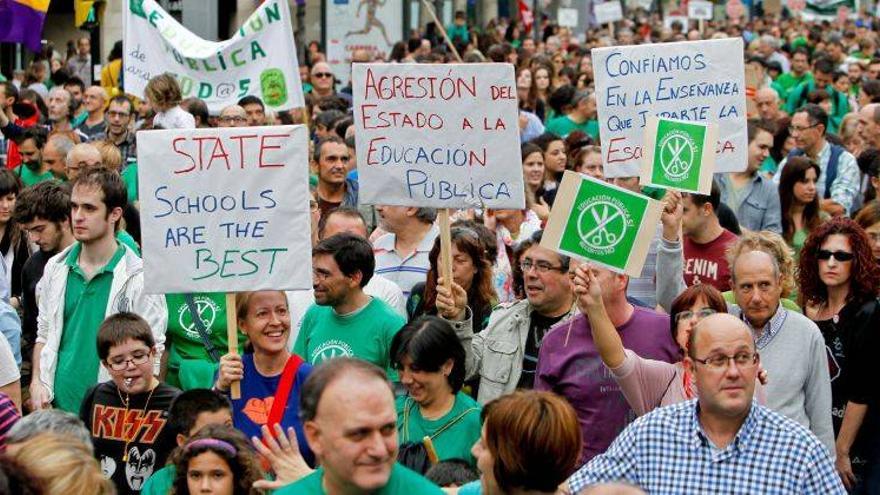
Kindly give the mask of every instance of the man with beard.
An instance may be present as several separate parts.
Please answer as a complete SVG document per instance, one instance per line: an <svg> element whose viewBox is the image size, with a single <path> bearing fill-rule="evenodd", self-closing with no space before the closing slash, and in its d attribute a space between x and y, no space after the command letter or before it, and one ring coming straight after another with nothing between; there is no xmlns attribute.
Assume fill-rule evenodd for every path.
<svg viewBox="0 0 880 495"><path fill-rule="evenodd" d="M363 289L373 276L375 264L372 247L365 238L343 232L323 240L312 249L313 281L315 304L309 308L303 318L293 351L310 363L316 365L326 360L344 356L361 358L383 368L393 377L397 376L392 367L390 356L390 345L394 336L405 323L405 319L381 300L365 294Z"/></svg>
<svg viewBox="0 0 880 495"><path fill-rule="evenodd" d="M46 140L46 133L42 128L36 127L33 127L25 129L18 139L19 152L22 158L22 164L14 169L15 175L19 177L25 186L31 186L40 182L53 179L54 176L42 159L42 153Z"/></svg>
<svg viewBox="0 0 880 495"><path fill-rule="evenodd" d="M337 136L329 136L322 139L315 145L313 155L314 166L317 172L318 182L316 193L322 216L327 216L331 211L340 206L357 207L358 199L358 184L355 180L347 178L347 164L351 158L348 148L343 140Z"/></svg>
<svg viewBox="0 0 880 495"><path fill-rule="evenodd" d="M133 106L128 97L124 95L115 96L110 102L106 114L107 125L106 134L106 140L115 145L119 150L123 159L122 171L124 172L128 165L136 161L137 157L135 137L134 133L130 129L130 124L132 120Z"/></svg>
<svg viewBox="0 0 880 495"><path fill-rule="evenodd" d="M22 333L22 354L27 362L31 362L31 354L36 337L37 323L37 304L35 294L37 284L42 277L45 266L50 258L73 243L74 239L70 223L70 193L67 188L56 181L47 181L26 189L17 197L14 213L14 219L28 235L28 239L39 247L38 251L31 255L25 263L22 270L22 297L21 306L23 310Z"/></svg>

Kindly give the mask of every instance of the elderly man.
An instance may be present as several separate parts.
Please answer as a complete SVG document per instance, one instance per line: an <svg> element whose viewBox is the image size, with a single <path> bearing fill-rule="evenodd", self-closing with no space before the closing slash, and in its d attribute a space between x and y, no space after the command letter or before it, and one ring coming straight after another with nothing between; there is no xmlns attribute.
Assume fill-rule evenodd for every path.
<svg viewBox="0 0 880 495"><path fill-rule="evenodd" d="M831 387L824 340L816 324L798 312L785 309L780 302L782 290L782 277L776 258L764 251L740 251L739 255L731 260L731 276L736 305L731 312L742 319L751 330L755 339L757 348L763 355L763 366L771 377L766 387L767 407L788 417L811 430L833 455L835 447L831 415Z"/></svg>
<svg viewBox="0 0 880 495"><path fill-rule="evenodd" d="M320 467L313 473L275 492L278 495L326 494L330 495L387 494L406 493L424 495L439 495L443 493L436 485L397 463L398 445L397 416L392 388L384 372L379 368L367 362L351 358L340 357L328 361L314 368L300 393L300 415L307 440L318 459Z"/></svg>
<svg viewBox="0 0 880 495"><path fill-rule="evenodd" d="M73 141L67 136L63 134L56 134L49 137L43 149L42 156L43 165L56 177L62 177L66 176L66 156L74 146Z"/></svg>
<svg viewBox="0 0 880 495"><path fill-rule="evenodd" d="M716 314L703 319L691 333L684 367L694 378L699 398L653 411L635 421L618 437L606 453L597 457L573 475L569 481L573 493L592 484L622 480L637 484L650 493L763 493L846 494L827 451L810 431L793 421L753 401L755 383L761 361L752 336L745 324L732 315Z"/></svg>
<svg viewBox="0 0 880 495"><path fill-rule="evenodd" d="M107 92L100 86L92 86L85 90L83 98L84 107L87 112L87 117L76 128L88 137L89 141L104 138L107 128L107 122L105 118L105 105L107 98Z"/></svg>
<svg viewBox="0 0 880 495"><path fill-rule="evenodd" d="M784 73L785 72L789 72L791 65L788 59L783 54L778 51L779 45L779 39L770 34L763 34L760 38L758 50L768 63L774 61L779 63Z"/></svg>
<svg viewBox="0 0 880 495"><path fill-rule="evenodd" d="M858 113L858 131L866 146L876 148L880 148L880 104L872 103L861 108Z"/></svg>
<svg viewBox="0 0 880 495"><path fill-rule="evenodd" d="M100 153L96 147L87 143L82 143L74 146L67 154L65 161L66 166L65 171L67 179L73 183L80 173L89 168L97 167L102 164L102 159Z"/></svg>
<svg viewBox="0 0 880 495"><path fill-rule="evenodd" d="M244 108L236 104L237 105L230 105L222 109L218 121L218 127L243 127L247 125L248 121L247 113Z"/></svg>
<svg viewBox="0 0 880 495"><path fill-rule="evenodd" d="M519 245L516 256L523 274L526 298L510 304L501 304L491 313L487 327L478 333L473 332L474 325L473 318L466 306L466 295L461 287L453 283L453 293L449 294L444 287L438 286L437 308L439 314L453 323L467 353L466 370L467 378L480 377L478 399L483 404L519 388L530 389L535 388L539 353L545 336L553 325L573 315L577 309L568 274L570 259L539 245L544 232L538 231Z"/></svg>
<svg viewBox="0 0 880 495"><path fill-rule="evenodd" d="M760 119L776 122L787 115L780 109L780 97L776 90L770 87L763 87L756 92L755 101Z"/></svg>

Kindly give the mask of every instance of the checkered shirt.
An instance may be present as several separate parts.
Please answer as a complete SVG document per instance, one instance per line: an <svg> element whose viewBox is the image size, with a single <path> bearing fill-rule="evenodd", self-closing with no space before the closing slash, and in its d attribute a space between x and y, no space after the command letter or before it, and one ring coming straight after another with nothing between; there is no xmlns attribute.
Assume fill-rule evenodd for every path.
<svg viewBox="0 0 880 495"><path fill-rule="evenodd" d="M699 423L697 400L693 400L654 410L639 418L624 430L605 453L595 458L575 473L569 480L573 494L592 484L619 481L631 482L652 494L816 494L829 495L846 493L826 449L812 433L801 425L755 403L733 441L723 450L711 444Z"/></svg>

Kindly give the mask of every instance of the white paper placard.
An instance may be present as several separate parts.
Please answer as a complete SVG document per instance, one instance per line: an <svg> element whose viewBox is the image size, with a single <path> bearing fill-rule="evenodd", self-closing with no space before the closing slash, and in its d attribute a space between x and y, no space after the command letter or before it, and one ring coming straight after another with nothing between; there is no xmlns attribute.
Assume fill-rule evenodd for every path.
<svg viewBox="0 0 880 495"><path fill-rule="evenodd" d="M623 14L620 2L616 0L612 0L602 3L594 4L594 15L598 24L605 24L618 21L623 19Z"/></svg>
<svg viewBox="0 0 880 495"><path fill-rule="evenodd" d="M145 280L145 291L153 294L187 292L231 292L267 289L288 290L307 289L312 287L310 251L311 247L308 178L308 132L304 126L269 126L260 127L138 131L138 171Z"/></svg>
<svg viewBox="0 0 880 495"><path fill-rule="evenodd" d="M512 64L355 64L353 68L353 93L360 203L451 208L523 208L525 204L520 149L517 98Z"/></svg>
<svg viewBox="0 0 880 495"><path fill-rule="evenodd" d="M559 26L564 27L569 27L573 28L578 26L578 13L577 9L573 8L566 8L560 7L557 12L557 18Z"/></svg>
<svg viewBox="0 0 880 495"><path fill-rule="evenodd" d="M726 39L602 48L592 50L602 150L606 177L630 177L639 175L639 167L643 152L644 128L648 117L655 116L673 119L712 122L718 124L718 141L716 145L716 173L743 171L747 163L746 107L742 39Z"/></svg>
<svg viewBox="0 0 880 495"><path fill-rule="evenodd" d="M713 16L713 6L712 2L705 0L688 0L688 17L692 19L707 20L712 20Z"/></svg>

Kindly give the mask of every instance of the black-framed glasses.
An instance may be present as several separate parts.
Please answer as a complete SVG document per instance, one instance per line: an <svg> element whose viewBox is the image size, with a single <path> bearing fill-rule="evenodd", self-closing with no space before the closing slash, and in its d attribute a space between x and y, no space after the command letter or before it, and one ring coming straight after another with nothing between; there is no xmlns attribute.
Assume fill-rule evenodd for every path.
<svg viewBox="0 0 880 495"><path fill-rule="evenodd" d="M532 260L526 259L520 262L519 266L523 273L527 273L531 269L534 267L538 273L544 274L550 271L565 271L561 266L554 266L548 262L542 261L533 262Z"/></svg>
<svg viewBox="0 0 880 495"><path fill-rule="evenodd" d="M800 132L802 132L813 128L818 126L820 124L818 123L803 127L795 126L790 126L788 127L789 133Z"/></svg>
<svg viewBox="0 0 880 495"><path fill-rule="evenodd" d="M719 371L727 367L729 362L733 361L738 368L748 368L757 364L759 356L757 352L747 352L739 352L732 356L722 355L714 355L704 359L692 358L693 361L704 365L712 370Z"/></svg>
<svg viewBox="0 0 880 495"><path fill-rule="evenodd" d="M675 320L676 324L680 323L683 320L689 320L696 317L697 322L707 317L717 313L717 311L711 308L703 308L694 312L689 310L680 312L675 315Z"/></svg>
<svg viewBox="0 0 880 495"><path fill-rule="evenodd" d="M115 358L106 362L109 368L114 371L124 371L128 366L128 362L136 366L142 365L149 361L150 357L150 352L140 351L134 353L128 358Z"/></svg>
<svg viewBox="0 0 880 495"><path fill-rule="evenodd" d="M852 253L840 250L835 251L825 250L818 250L817 257L819 260L826 261L833 257L836 261L841 262L846 262L851 261L854 257Z"/></svg>

